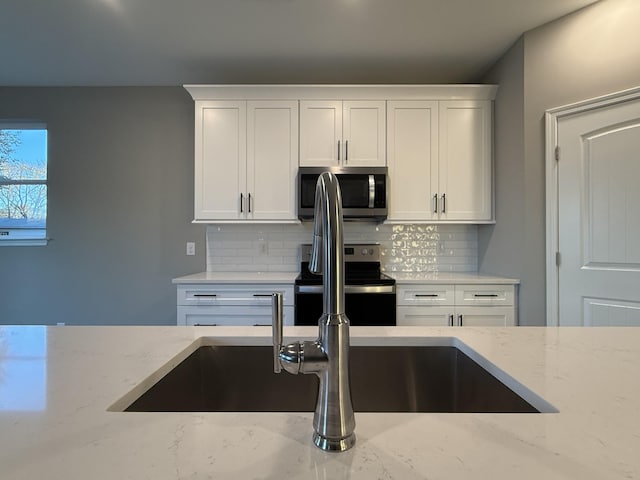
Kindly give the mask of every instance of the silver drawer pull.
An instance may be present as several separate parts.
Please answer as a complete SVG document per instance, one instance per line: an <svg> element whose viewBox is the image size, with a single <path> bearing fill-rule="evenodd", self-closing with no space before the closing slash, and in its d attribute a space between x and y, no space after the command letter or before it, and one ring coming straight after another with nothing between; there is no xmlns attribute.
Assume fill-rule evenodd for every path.
<svg viewBox="0 0 640 480"><path fill-rule="evenodd" d="M269 297L269 298L273 297L273 294L253 294L253 297Z"/></svg>
<svg viewBox="0 0 640 480"><path fill-rule="evenodd" d="M217 326L217 324L206 324L198 323L194 323L193 326Z"/></svg>
<svg viewBox="0 0 640 480"><path fill-rule="evenodd" d="M474 294L474 297L483 298L493 298L498 297L498 294Z"/></svg>
<svg viewBox="0 0 640 480"><path fill-rule="evenodd" d="M432 298L434 297L438 297L441 295L437 294L415 294L415 297L428 297Z"/></svg>
<svg viewBox="0 0 640 480"><path fill-rule="evenodd" d="M193 294L193 297L199 297L210 298L217 297L217 294Z"/></svg>

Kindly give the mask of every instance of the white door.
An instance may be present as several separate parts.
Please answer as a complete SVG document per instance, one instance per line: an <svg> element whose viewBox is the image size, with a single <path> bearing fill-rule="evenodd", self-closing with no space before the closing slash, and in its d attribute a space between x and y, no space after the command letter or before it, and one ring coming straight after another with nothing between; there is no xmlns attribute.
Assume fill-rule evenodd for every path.
<svg viewBox="0 0 640 480"><path fill-rule="evenodd" d="M590 109L560 118L557 124L559 158L557 167L558 183L558 243L561 263L558 268L558 325L600 326L640 325L640 99L636 99Z"/></svg>

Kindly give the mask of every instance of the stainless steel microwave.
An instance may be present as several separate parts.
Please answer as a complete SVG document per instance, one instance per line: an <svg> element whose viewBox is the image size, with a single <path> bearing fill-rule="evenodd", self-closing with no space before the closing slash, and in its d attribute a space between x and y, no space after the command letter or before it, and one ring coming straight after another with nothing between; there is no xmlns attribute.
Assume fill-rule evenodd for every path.
<svg viewBox="0 0 640 480"><path fill-rule="evenodd" d="M387 206L387 167L300 167L298 173L298 217L303 220L313 219L314 215L315 191L318 177L322 172L329 171L337 176L342 196L343 218L347 220L372 220L381 221L386 219L388 211Z"/></svg>

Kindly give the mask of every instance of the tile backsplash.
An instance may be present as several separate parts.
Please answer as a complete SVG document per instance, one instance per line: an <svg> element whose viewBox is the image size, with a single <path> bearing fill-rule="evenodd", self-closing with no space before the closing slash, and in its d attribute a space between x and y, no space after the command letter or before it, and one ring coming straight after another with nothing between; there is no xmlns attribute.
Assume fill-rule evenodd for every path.
<svg viewBox="0 0 640 480"><path fill-rule="evenodd" d="M393 225L352 222L345 222L345 243L380 243L382 270L389 272L477 272L477 225ZM305 222L300 225L240 224L211 225L207 227L207 271L298 271L300 259L299 244L312 242L313 223Z"/></svg>

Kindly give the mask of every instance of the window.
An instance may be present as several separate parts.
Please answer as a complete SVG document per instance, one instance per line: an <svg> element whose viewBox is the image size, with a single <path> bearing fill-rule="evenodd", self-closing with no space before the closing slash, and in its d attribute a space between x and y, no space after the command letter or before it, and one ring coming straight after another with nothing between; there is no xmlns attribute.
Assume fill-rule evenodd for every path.
<svg viewBox="0 0 640 480"><path fill-rule="evenodd" d="M46 245L47 189L47 133L46 126L40 123L16 123L12 124L0 122L0 246L15 245Z"/></svg>

